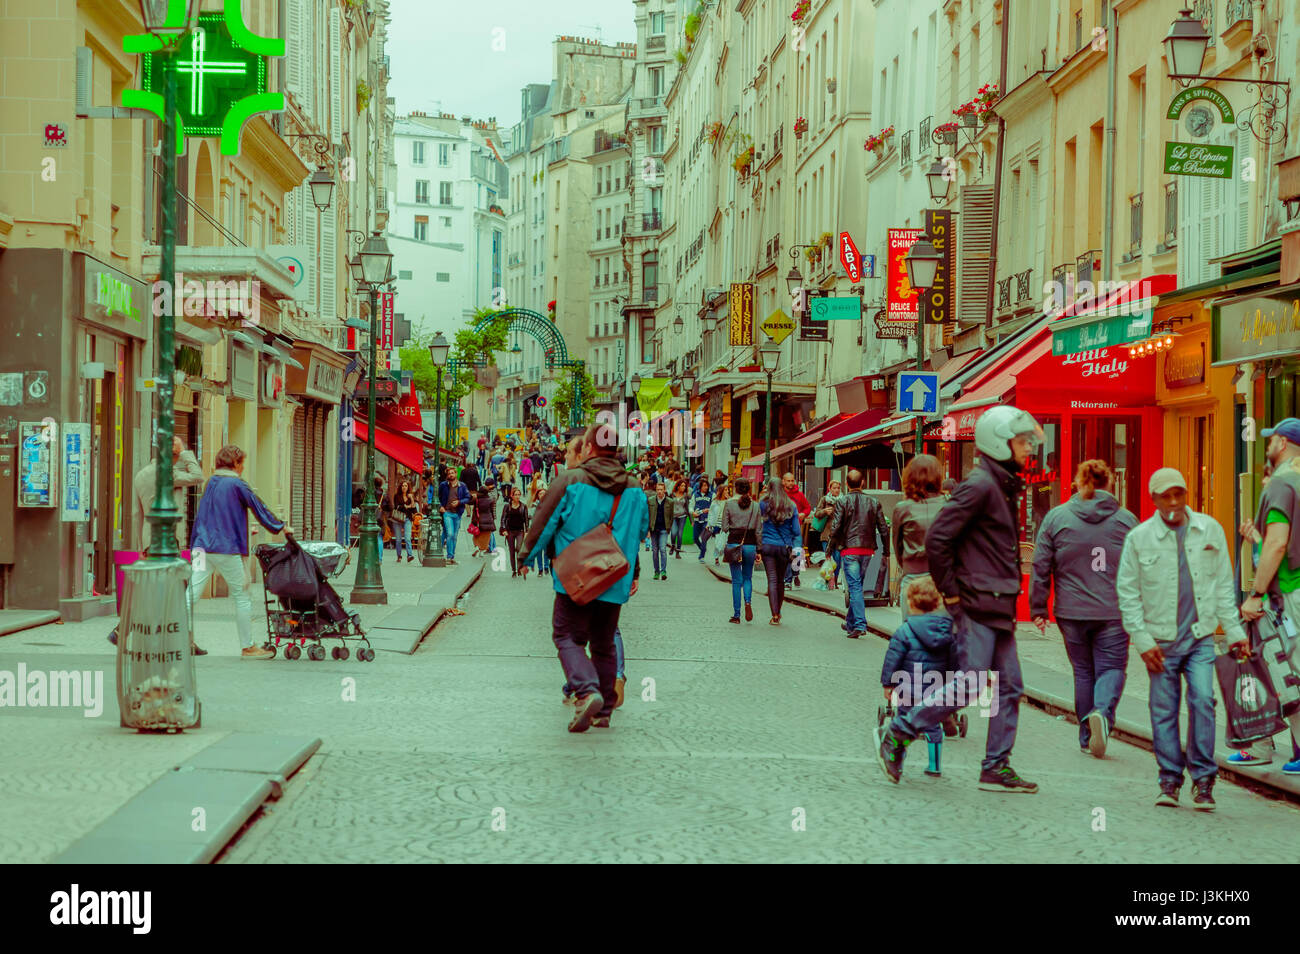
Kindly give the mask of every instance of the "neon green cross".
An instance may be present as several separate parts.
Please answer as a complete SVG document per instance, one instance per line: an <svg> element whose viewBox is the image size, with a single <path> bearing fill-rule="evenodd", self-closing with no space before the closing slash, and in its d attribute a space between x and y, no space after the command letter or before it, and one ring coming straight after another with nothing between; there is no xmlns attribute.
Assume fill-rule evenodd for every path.
<svg viewBox="0 0 1300 954"><path fill-rule="evenodd" d="M249 66L246 62L232 61L205 61L204 56L206 48L206 30L200 27L195 30L191 39L191 60L177 61L176 68L178 72L191 74L190 97L190 115L195 116L202 115L204 92L204 77L208 75L245 75Z"/></svg>

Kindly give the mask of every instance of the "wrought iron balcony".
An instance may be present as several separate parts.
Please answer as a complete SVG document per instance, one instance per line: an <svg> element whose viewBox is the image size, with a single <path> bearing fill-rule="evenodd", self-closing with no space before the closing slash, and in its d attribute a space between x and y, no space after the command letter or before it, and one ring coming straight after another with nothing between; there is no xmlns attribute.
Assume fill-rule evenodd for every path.
<svg viewBox="0 0 1300 954"><path fill-rule="evenodd" d="M1130 230L1129 255L1134 258L1140 256L1142 247L1143 225L1143 196L1141 192L1130 197Z"/></svg>
<svg viewBox="0 0 1300 954"><path fill-rule="evenodd" d="M1018 273L1014 276L1016 281L1016 303L1031 299L1031 283L1032 269L1027 269L1022 272Z"/></svg>
<svg viewBox="0 0 1300 954"><path fill-rule="evenodd" d="M1168 248L1174 247L1177 243L1178 215L1178 204L1177 179L1165 184L1164 191L1165 206L1164 213L1164 234L1163 243Z"/></svg>
<svg viewBox="0 0 1300 954"><path fill-rule="evenodd" d="M1005 309L1011 307L1011 290L1012 278L1009 277L1004 279L997 281L997 310Z"/></svg>

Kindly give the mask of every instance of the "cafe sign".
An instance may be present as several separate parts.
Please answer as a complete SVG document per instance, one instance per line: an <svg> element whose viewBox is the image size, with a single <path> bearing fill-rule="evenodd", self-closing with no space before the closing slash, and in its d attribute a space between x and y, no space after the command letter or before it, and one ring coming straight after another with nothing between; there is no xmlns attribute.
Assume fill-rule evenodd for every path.
<svg viewBox="0 0 1300 954"><path fill-rule="evenodd" d="M1170 174L1220 178L1229 179L1233 177L1233 164L1234 150L1233 146L1224 146L1170 141L1165 144L1164 172Z"/></svg>
<svg viewBox="0 0 1300 954"><path fill-rule="evenodd" d="M1213 365L1224 365L1292 356L1300 352L1300 294L1293 291L1288 294L1261 296L1249 296L1225 302L1213 307L1214 353Z"/></svg>
<svg viewBox="0 0 1300 954"><path fill-rule="evenodd" d="M1203 384L1205 379L1205 344L1202 340L1187 347L1175 348L1164 357L1164 384L1168 389L1193 386Z"/></svg>

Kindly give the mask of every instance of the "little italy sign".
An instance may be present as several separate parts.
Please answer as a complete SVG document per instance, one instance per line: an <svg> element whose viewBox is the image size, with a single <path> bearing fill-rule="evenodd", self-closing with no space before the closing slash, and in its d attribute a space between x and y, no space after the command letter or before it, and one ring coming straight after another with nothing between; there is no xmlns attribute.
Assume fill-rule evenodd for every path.
<svg viewBox="0 0 1300 954"><path fill-rule="evenodd" d="M1109 349L1101 348L1064 356L1061 360L1062 366L1078 364L1081 377L1103 376L1110 378L1118 378L1128 369L1128 362L1120 358L1109 356Z"/></svg>

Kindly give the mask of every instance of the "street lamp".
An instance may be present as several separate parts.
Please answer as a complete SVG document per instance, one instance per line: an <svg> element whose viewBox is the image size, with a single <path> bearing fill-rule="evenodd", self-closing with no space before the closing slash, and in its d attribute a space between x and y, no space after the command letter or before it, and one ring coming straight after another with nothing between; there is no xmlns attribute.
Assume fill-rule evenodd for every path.
<svg viewBox="0 0 1300 954"><path fill-rule="evenodd" d="M163 162L162 185L162 229L160 276L169 282L175 277L176 221L175 187L177 159L177 79L175 56L184 34L197 24L201 0L174 3L167 0L139 0L144 29L162 42L164 48L159 54L164 75L163 125L161 143ZM158 417L154 500L148 516L151 529L151 543L147 555L158 560L178 559L180 555L176 537L176 525L181 518L174 501L172 450L175 426L174 410L175 288L165 300L156 338L156 405Z"/></svg>
<svg viewBox="0 0 1300 954"><path fill-rule="evenodd" d="M324 167L318 167L309 182L310 189L313 201L319 211L323 213L329 209L333 190L335 184L332 178Z"/></svg>
<svg viewBox="0 0 1300 954"><path fill-rule="evenodd" d="M947 199L949 193L951 181L948 176L947 168L944 162L940 160L936 160L927 172L926 177L931 199L934 204L943 204Z"/></svg>
<svg viewBox="0 0 1300 954"><path fill-rule="evenodd" d="M387 594L383 587L380 565L380 540L374 482L375 470L375 444L378 289L387 280L391 268L392 254L381 234L375 230L358 255L362 277L361 288L369 293L370 313L370 349L368 373L368 425L367 456L358 567L350 602L364 604L387 604Z"/></svg>
<svg viewBox="0 0 1300 954"><path fill-rule="evenodd" d="M1172 24L1169 32L1163 41L1168 73L1171 79L1190 79L1199 77L1210 38L1199 18L1194 17L1191 8L1184 8Z"/></svg>
<svg viewBox="0 0 1300 954"><path fill-rule="evenodd" d="M780 346L774 343L770 343L759 349L760 365L767 377L766 402L764 480L770 479L771 465L772 405L772 377L778 366L781 353Z"/></svg>
<svg viewBox="0 0 1300 954"><path fill-rule="evenodd" d="M435 500L440 502L440 488L441 478L440 463L442 374L448 359L450 346L440 331L429 346L429 353L437 375L435 394L435 445L433 486L435 490ZM431 525L426 530L424 551L422 557L422 566L446 566L441 529L442 520L440 514L438 520L440 525L436 533ZM429 514L431 524L433 514Z"/></svg>
<svg viewBox="0 0 1300 954"><path fill-rule="evenodd" d="M630 380L631 392L634 397L639 396L642 380L639 374L634 373ZM638 451L640 443L641 433L634 436L633 445L633 464L636 465L639 455ZM637 406L639 412L639 400Z"/></svg>
<svg viewBox="0 0 1300 954"><path fill-rule="evenodd" d="M909 282L918 292L917 335L917 371L924 371L924 300L928 291L934 284L939 264L943 259L943 255L936 250L928 234L923 234L914 242L905 258L905 261ZM923 453L923 428L921 416L917 414L916 453Z"/></svg>
<svg viewBox="0 0 1300 954"><path fill-rule="evenodd" d="M684 323L679 313L673 323L673 328L674 332L680 334L684 327Z"/></svg>

